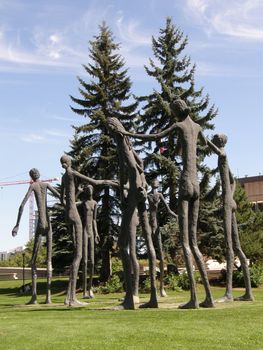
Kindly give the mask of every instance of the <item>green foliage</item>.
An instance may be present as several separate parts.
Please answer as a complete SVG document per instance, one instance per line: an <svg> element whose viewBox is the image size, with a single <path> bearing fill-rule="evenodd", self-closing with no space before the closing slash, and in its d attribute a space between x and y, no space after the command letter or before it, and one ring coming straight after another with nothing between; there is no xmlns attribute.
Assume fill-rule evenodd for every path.
<svg viewBox="0 0 263 350"><path fill-rule="evenodd" d="M190 285L188 275L185 271L184 273L176 275L177 274L168 274L165 278L165 282L168 286L170 289L178 291L183 290L190 290ZM195 272L194 275L195 281L196 283L200 283L200 274L197 272Z"/></svg>
<svg viewBox="0 0 263 350"><path fill-rule="evenodd" d="M110 278L105 284L104 286L100 286L99 290L104 294L122 292L123 290L123 285L121 281L119 276L117 274L113 274Z"/></svg>
<svg viewBox="0 0 263 350"><path fill-rule="evenodd" d="M250 272L251 286L255 288L256 287L258 287L263 284L263 264L259 265L254 265L250 268ZM233 285L236 287L245 287L244 283L243 272L242 270L235 270L233 273Z"/></svg>
<svg viewBox="0 0 263 350"><path fill-rule="evenodd" d="M151 283L150 278L148 275L143 281L141 289L144 293L150 293L151 289Z"/></svg>
<svg viewBox="0 0 263 350"><path fill-rule="evenodd" d="M171 273L169 275L168 273L166 277L165 275L165 281L164 281L168 288L175 291L181 291L182 289L183 288L179 287L178 282L178 275Z"/></svg>
<svg viewBox="0 0 263 350"><path fill-rule="evenodd" d="M122 263L121 259L120 259L117 257L113 257L111 258L112 268L112 272L113 276L114 274L122 271L123 269Z"/></svg>
<svg viewBox="0 0 263 350"><path fill-rule="evenodd" d="M24 259L25 267L30 267L31 265L32 254L33 250L34 238L31 239L31 240L27 242L25 250L23 251L16 252L11 254L8 259L4 261L0 261L0 266L3 267L22 267L23 265L23 253L24 255ZM43 241L41 245L39 248L36 263L37 267L46 267L46 249L45 244Z"/></svg>
<svg viewBox="0 0 263 350"><path fill-rule="evenodd" d="M239 230L240 240L242 248L247 258L252 262L250 263L260 265L263 261L263 213L261 212L254 211L251 204L248 200L245 192L238 182L237 184L235 194L235 200L237 204L237 210L236 214Z"/></svg>

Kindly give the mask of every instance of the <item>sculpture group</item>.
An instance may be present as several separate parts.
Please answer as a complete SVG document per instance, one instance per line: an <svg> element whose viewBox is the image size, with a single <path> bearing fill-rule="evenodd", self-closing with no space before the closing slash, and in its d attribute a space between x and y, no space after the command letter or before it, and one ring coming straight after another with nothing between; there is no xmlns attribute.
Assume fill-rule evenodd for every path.
<svg viewBox="0 0 263 350"><path fill-rule="evenodd" d="M34 192L38 209L39 217L35 235L32 262L32 297L29 303L37 303L36 278L36 258L42 235L47 237L47 274L48 278L46 304L51 302L50 288L52 267L51 265L52 231L47 211L46 194L48 189L58 198L65 210L68 228L71 233L74 246L73 260L70 269L69 281L65 303L70 306L82 304L76 297L76 285L81 259L83 268L83 297L93 297L92 286L92 280L94 269L94 242L98 242L99 237L96 224L97 203L93 199L93 186L110 186L119 189L122 214L118 243L123 266L125 285L125 297L118 309L134 309L139 300L139 266L136 254L136 228L140 224L146 243L149 262L149 272L151 285L150 300L146 303L139 306L143 308L158 308L156 280L156 260L155 243L160 262L160 296L166 297L163 283L164 269L164 261L162 249L162 242L157 219L158 204L162 201L165 205L168 213L178 219L181 243L183 250L185 264L190 283L190 300L178 308L215 307L210 288L204 260L197 243L197 224L199 212L200 191L197 175L197 145L198 139L218 155L218 165L222 186L223 219L225 236L227 271L226 291L223 297L217 301L233 301L232 288L232 278L235 252L240 260L245 282L245 295L235 299L246 301L253 300L248 265L240 244L235 213L236 207L233 197L235 186L235 181L230 171L224 148L227 139L225 135L215 135L211 141L204 136L201 127L190 118L190 110L184 101L178 98L173 103L172 110L178 121L173 124L168 128L156 134L134 134L126 131L120 121L116 118L108 118L107 123L108 130L116 142L120 171L118 180L98 180L90 178L71 168L71 158L65 154L61 158L61 165L66 170L62 178L60 194L51 186L39 180L39 173L37 169L30 169L30 175L33 181L19 209L17 223L11 234L16 235L24 206L31 193ZM157 140L171 133L176 131L181 145L183 168L179 182L178 205L178 214L173 213L158 189L158 181L153 181L152 190L149 194L145 177L143 162L135 151L130 141L129 137L145 140ZM194 276L192 255L200 273L205 292L205 298L202 302L198 303ZM81 190L82 201L77 199L76 179L89 185ZM87 258L89 254L90 268L89 284L87 287Z"/></svg>

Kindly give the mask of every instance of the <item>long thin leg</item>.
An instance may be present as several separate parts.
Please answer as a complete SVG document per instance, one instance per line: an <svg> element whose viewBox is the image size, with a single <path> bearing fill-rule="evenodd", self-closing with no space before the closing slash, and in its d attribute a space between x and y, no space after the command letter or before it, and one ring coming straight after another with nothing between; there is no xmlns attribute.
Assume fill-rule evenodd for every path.
<svg viewBox="0 0 263 350"><path fill-rule="evenodd" d="M41 234L38 233L36 229L32 257L31 264L32 282L32 295L31 300L27 303L30 304L37 304L37 274L36 261L38 252L41 242Z"/></svg>
<svg viewBox="0 0 263 350"><path fill-rule="evenodd" d="M88 253L88 240L86 228L83 228L83 246L82 265L82 282L83 294L83 298L87 298L88 297L87 288L87 271Z"/></svg>
<svg viewBox="0 0 263 350"><path fill-rule="evenodd" d="M150 277L151 283L151 293L149 302L140 306L142 308L158 308L157 294L156 281L156 255L152 239L152 236L150 227L148 219L148 214L146 208L145 202L141 201L143 202L138 203L138 210L143 233L145 238L148 252L149 266Z"/></svg>
<svg viewBox="0 0 263 350"><path fill-rule="evenodd" d="M242 270L243 272L245 287L245 294L239 297L234 299L234 300L241 301L253 301L254 299L252 291L251 284L249 268L247 261L247 259L241 247L238 230L235 212L233 212L232 215L232 234L233 246L234 250L238 257L240 261Z"/></svg>
<svg viewBox="0 0 263 350"><path fill-rule="evenodd" d="M189 280L190 286L190 301L185 304L180 305L179 308L187 309L190 308L198 308L198 305L196 293L196 288L194 276L193 271L193 265L190 247L189 245L188 228L188 209L189 203L185 200L179 199L178 215L179 225L180 236L180 240L183 250L185 263Z"/></svg>
<svg viewBox="0 0 263 350"><path fill-rule="evenodd" d="M193 254L201 276L202 282L204 286L206 294L205 300L201 303L199 305L203 307L214 307L212 296L211 292L207 273L205 264L201 253L198 247L197 242L197 224L199 212L199 198L189 202L189 238L190 248Z"/></svg>
<svg viewBox="0 0 263 350"><path fill-rule="evenodd" d="M159 263L160 273L160 296L162 297L166 297L167 295L164 288L164 258L161 233L158 226L154 234L155 242L156 242L157 254L159 258L160 264Z"/></svg>
<svg viewBox="0 0 263 350"><path fill-rule="evenodd" d="M74 245L74 256L72 264L70 268L69 285L68 284L67 298L64 303L67 304L71 305L78 304L83 304L77 300L76 297L76 286L78 274L79 267L82 256L82 225L79 217L73 224Z"/></svg>
<svg viewBox="0 0 263 350"><path fill-rule="evenodd" d="M89 264L89 279L88 290L88 294L89 298L94 298L94 295L92 290L93 282L94 270L95 262L94 255L95 246L94 242L94 238L93 233L88 239L88 246Z"/></svg>
<svg viewBox="0 0 263 350"><path fill-rule="evenodd" d="M46 298L45 302L46 304L50 304L51 302L51 289L52 271L52 227L49 219L49 228L47 234L47 283Z"/></svg>
<svg viewBox="0 0 263 350"><path fill-rule="evenodd" d="M133 296L133 288L131 268L131 259L129 251L129 246L130 238L132 234L134 213L136 209L136 202L134 198L128 198L127 202L127 206L123 210L123 214L122 221L120 229L120 233L118 242L123 266L126 291L125 297L122 306L125 309L135 309L134 301Z"/></svg>
<svg viewBox="0 0 263 350"><path fill-rule="evenodd" d="M223 298L218 300L219 301L232 301L233 299L232 288L233 272L234 260L234 255L232 241L232 210L231 208L226 206L223 210L224 220L224 232L225 236L226 256L226 290Z"/></svg>
<svg viewBox="0 0 263 350"><path fill-rule="evenodd" d="M136 252L136 229L138 228L134 224L131 228L131 233L129 245L130 247L130 254L132 266L133 274L133 294L135 298L136 302L139 302L139 265ZM135 210L133 215L132 222L135 222L137 218L137 211Z"/></svg>

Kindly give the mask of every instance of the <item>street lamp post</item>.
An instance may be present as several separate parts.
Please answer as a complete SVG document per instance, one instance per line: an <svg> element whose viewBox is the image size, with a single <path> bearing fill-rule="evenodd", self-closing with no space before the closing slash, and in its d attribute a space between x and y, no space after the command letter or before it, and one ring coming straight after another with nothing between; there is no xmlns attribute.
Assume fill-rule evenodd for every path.
<svg viewBox="0 0 263 350"><path fill-rule="evenodd" d="M23 293L25 293L25 252L22 252L22 256L23 268L23 286L22 290L23 288Z"/></svg>

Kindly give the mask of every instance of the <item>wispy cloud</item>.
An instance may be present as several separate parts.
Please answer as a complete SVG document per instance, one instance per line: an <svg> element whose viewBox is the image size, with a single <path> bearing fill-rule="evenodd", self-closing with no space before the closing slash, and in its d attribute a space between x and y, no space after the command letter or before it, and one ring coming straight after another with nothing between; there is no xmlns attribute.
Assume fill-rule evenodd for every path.
<svg viewBox="0 0 263 350"><path fill-rule="evenodd" d="M263 1L259 0L234 0L230 1L226 0L216 0L212 1L208 0L187 0L186 5L187 3L186 11L205 29L208 33L215 32L224 35L241 39L261 41L263 40Z"/></svg>
<svg viewBox="0 0 263 350"><path fill-rule="evenodd" d="M30 134L24 135L22 135L20 139L25 142L30 143L42 143L46 141L46 139L43 135L31 133Z"/></svg>

